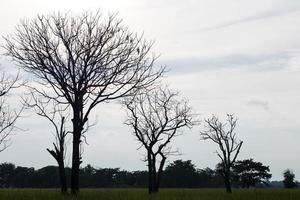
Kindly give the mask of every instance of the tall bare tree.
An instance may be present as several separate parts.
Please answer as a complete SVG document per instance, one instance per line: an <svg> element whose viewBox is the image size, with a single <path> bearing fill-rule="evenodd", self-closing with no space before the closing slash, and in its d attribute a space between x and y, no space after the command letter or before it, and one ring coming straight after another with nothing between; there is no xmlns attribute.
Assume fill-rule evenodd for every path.
<svg viewBox="0 0 300 200"><path fill-rule="evenodd" d="M10 144L10 137L15 129L17 129L16 124L17 119L20 118L21 112L23 111L23 107L17 110L12 109L8 102L8 98L11 91L13 89L21 87L24 83L20 83L19 75L18 73L16 77L12 77L3 72L4 71L0 72L0 152L4 151Z"/></svg>
<svg viewBox="0 0 300 200"><path fill-rule="evenodd" d="M91 112L99 103L121 98L130 95L140 89L152 85L161 75L164 71L163 67L154 68L154 62L156 58L153 54L149 55L153 43L144 40L143 37L130 32L115 15L111 15L107 18L103 17L99 12L95 14L87 12L80 15L74 16L69 13L58 13L47 16L41 15L32 20L23 21L17 28L15 34L6 37L6 45L7 55L11 57L24 69L28 72L34 74L38 81L39 86L33 88L36 92L45 97L57 101L58 103L70 105L72 110L73 136L72 166L71 179L71 192L76 195L79 191L79 167L81 162L80 155L80 145L82 141L82 133Z"/></svg>
<svg viewBox="0 0 300 200"><path fill-rule="evenodd" d="M162 88L145 92L132 98L126 99L125 104L128 110L128 119L125 123L133 128L134 134L141 145L146 150L147 154L145 161L148 163L148 174L149 178L148 189L149 193L154 193L158 192L163 168L166 160L168 156L177 152L171 149L170 143L173 138L179 135L182 128L186 127L191 128L194 123L192 118L191 107L189 107L187 101L183 99L181 100L178 99L178 93L165 88Z"/></svg>
<svg viewBox="0 0 300 200"><path fill-rule="evenodd" d="M243 142L237 139L235 130L237 121L237 118L232 114L227 114L227 123L223 123L215 116L210 117L212 118L205 119L205 123L206 131L201 132L202 140L210 140L217 144L219 148L217 152L218 157L221 159L221 173L223 177L227 193L232 193L231 184L231 169L236 160L242 146ZM229 128L226 128L228 124Z"/></svg>
<svg viewBox="0 0 300 200"><path fill-rule="evenodd" d="M55 130L54 137L55 135L55 142L53 142L53 150L47 148L47 150L50 154L56 161L58 165L59 169L59 173L61 190L62 194L67 194L67 182L65 170L66 143L67 135L71 132L66 130L66 117L68 114L68 107L61 107L54 101L47 99L39 98L37 94L30 92L31 98L29 99L24 99L23 104L29 108L33 108L38 115L43 117L47 119Z"/></svg>

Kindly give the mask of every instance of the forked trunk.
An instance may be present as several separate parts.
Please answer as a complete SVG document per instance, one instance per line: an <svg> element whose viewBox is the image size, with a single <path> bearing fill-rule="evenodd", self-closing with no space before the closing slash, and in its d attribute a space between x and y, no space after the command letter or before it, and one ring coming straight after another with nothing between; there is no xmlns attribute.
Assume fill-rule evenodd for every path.
<svg viewBox="0 0 300 200"><path fill-rule="evenodd" d="M157 193L159 192L160 182L162 171L165 161L166 158L164 156L160 163L158 171L156 169L156 158L148 152L148 171L149 177L148 190L149 194Z"/></svg>

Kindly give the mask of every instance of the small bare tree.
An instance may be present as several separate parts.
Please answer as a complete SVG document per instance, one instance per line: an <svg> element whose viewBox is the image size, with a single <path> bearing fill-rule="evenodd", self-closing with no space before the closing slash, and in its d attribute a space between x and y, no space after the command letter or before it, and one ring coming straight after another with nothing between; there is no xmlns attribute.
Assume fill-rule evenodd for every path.
<svg viewBox="0 0 300 200"><path fill-rule="evenodd" d="M66 118L68 107L62 108L56 103L58 102L46 100L47 101L43 101L42 98L37 98L37 95L31 92L31 99L24 99L23 104L29 108L33 108L38 115L44 117L50 122L53 127L55 131L54 135L56 140L53 143L54 150L47 149L51 156L55 159L58 164L60 181L62 195L67 193L67 182L65 170L66 143L66 137L70 132L66 130Z"/></svg>
<svg viewBox="0 0 300 200"><path fill-rule="evenodd" d="M10 106L7 99L11 90L17 88L21 87L24 83L18 83L19 79L19 74L15 77L14 78L9 76L4 72L0 72L0 125L0 152L4 151L10 144L10 135L11 137L13 131L17 128L15 124L17 120L20 116L22 111L23 111L23 107L18 110L12 110Z"/></svg>
<svg viewBox="0 0 300 200"><path fill-rule="evenodd" d="M210 118L205 120L205 125L206 129L204 132L200 132L203 140L207 140L207 139L212 141L218 145L220 151L217 151L217 155L221 160L221 173L223 177L227 193L232 193L231 184L231 169L239 153L243 143L243 141L238 140L234 131L236 126L237 118L232 114L227 114L227 123L222 123L215 115ZM226 127L228 124L229 128L227 130Z"/></svg>
<svg viewBox="0 0 300 200"><path fill-rule="evenodd" d="M50 150L48 147L47 150L54 158L57 161L59 169L59 175L60 179L61 189L62 194L66 194L67 192L67 182L65 170L65 162L64 164L66 151L66 146L65 141L66 143L66 137L68 133L65 129L65 117L63 116L61 116L61 121L59 125L59 129L53 121L53 125L55 126L56 134L56 141L54 144L53 142L54 150Z"/></svg>
<svg viewBox="0 0 300 200"><path fill-rule="evenodd" d="M153 68L156 57L149 54L153 43L144 40L142 36L131 33L128 28L122 25L122 20L117 19L116 15L111 15L107 18L103 17L99 12L95 14L87 12L77 16L73 16L69 13L60 13L47 16L42 15L33 20L23 21L18 27L15 35L6 37L6 45L7 55L11 57L24 69L28 72L33 74L37 78L39 85L32 88L38 93L46 98L56 101L57 103L69 105L72 111L72 121L73 125L72 132L73 138L71 184L72 194L76 195L79 191L79 167L81 162L80 147L83 140L82 135L90 114L97 105L102 102L107 102L133 94L137 91L142 88L151 86L164 72L164 67Z"/></svg>
<svg viewBox="0 0 300 200"><path fill-rule="evenodd" d="M172 139L180 134L180 130L185 127L191 128L193 124L191 109L188 105L186 100L178 100L178 93L165 88L162 88L146 92L126 100L125 104L128 110L128 119L125 123L133 128L134 134L139 142L141 143L141 147L144 147L147 152L146 161L148 165L148 174L149 178L148 189L149 193L153 193L158 192L163 168L166 160L168 156L177 152L172 150L170 145L169 145Z"/></svg>

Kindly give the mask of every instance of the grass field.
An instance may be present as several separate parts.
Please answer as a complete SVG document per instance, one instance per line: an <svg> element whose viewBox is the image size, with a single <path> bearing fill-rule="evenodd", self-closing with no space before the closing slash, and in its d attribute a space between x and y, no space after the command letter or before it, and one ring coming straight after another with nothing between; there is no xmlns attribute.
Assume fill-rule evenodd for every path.
<svg viewBox="0 0 300 200"><path fill-rule="evenodd" d="M146 189L82 189L78 198L73 198L69 196L61 197L59 190L49 189L0 189L0 199L3 200L70 200L74 199L85 200L151 200L300 200L300 190L274 189L261 189L239 190L234 190L232 195L228 195L221 189L163 189L157 194L149 196Z"/></svg>

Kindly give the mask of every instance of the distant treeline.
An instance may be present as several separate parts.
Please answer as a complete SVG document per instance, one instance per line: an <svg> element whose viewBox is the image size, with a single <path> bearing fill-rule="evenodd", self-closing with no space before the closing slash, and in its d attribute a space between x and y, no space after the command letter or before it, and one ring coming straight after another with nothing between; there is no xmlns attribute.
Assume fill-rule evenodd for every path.
<svg viewBox="0 0 300 200"><path fill-rule="evenodd" d="M215 170L209 168L201 169L196 169L189 159L188 161L177 160L167 166L163 172L161 186L170 188L214 188L223 187L223 180L217 169ZM16 166L11 163L2 163L0 166L0 186L6 188L52 188L60 187L59 180L58 166L47 166L36 170L32 168ZM90 165L88 165L80 169L80 187L90 188L103 187L147 187L148 183L148 171L128 171L117 168L95 168ZM237 180L233 180L233 187L246 187L243 183ZM71 168L66 168L67 177L70 177L71 173ZM260 183L255 186L265 186Z"/></svg>

